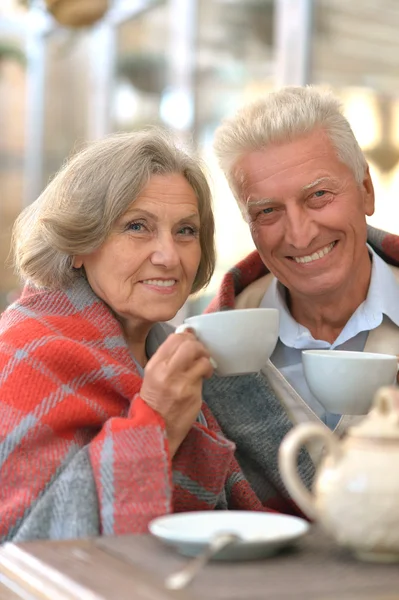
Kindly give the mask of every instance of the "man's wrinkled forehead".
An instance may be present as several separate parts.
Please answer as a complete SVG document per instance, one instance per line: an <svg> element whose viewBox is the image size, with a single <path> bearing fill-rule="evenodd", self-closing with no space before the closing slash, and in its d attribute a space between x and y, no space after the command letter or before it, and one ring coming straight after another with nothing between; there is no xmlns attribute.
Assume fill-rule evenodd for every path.
<svg viewBox="0 0 399 600"><path fill-rule="evenodd" d="M318 177L329 175L339 175L333 171L339 170L343 163L338 159L336 152L325 132L316 130L305 136L282 142L269 144L262 147L248 149L242 152L235 162L231 171L232 178L236 188L241 192L262 183L266 179L273 179L275 175L280 175L284 181L288 176L297 179L298 187L310 184ZM305 174L305 180L300 176ZM309 175L306 180L306 171Z"/></svg>

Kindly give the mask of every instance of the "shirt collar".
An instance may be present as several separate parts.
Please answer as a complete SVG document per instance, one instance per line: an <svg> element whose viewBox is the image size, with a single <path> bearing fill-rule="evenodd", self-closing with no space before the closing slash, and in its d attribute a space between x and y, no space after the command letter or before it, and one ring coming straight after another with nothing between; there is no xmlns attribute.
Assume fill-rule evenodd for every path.
<svg viewBox="0 0 399 600"><path fill-rule="evenodd" d="M278 309L280 318L279 327L279 338L287 347L297 347L296 342L304 335L302 334L308 330L294 320L288 309L286 302L286 289L274 276L260 304L260 307L270 308L274 308Z"/></svg>
<svg viewBox="0 0 399 600"><path fill-rule="evenodd" d="M374 329L381 324L384 314L389 318L399 327L399 285L389 266L377 255L371 247L367 245L370 254L372 258L372 266L370 284L366 300L359 306L346 325L338 338L332 345L324 340L315 340L311 335L308 329L296 322L289 311L286 302L286 288L274 277L259 306L279 309L280 315L279 338L287 347L303 349L311 344L313 348L331 348L339 345L356 335L361 331Z"/></svg>

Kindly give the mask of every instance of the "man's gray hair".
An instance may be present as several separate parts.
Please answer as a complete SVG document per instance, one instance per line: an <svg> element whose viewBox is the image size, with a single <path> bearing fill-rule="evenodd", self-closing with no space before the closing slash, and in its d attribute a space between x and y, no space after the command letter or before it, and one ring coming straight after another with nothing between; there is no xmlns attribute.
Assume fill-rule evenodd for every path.
<svg viewBox="0 0 399 600"><path fill-rule="evenodd" d="M331 141L339 159L351 169L357 182L362 183L367 167L367 162L347 120L343 115L341 103L331 92L310 86L302 87L289 86L270 93L265 97L241 108L234 116L223 121L215 135L214 148L221 167L237 199L239 199L240 177L235 168L238 161L249 152L261 150L273 144L289 142L306 135L319 128L325 131Z"/></svg>
<svg viewBox="0 0 399 600"><path fill-rule="evenodd" d="M197 198L201 225L200 230L201 260L192 291L196 292L208 283L213 273L215 264L214 222L210 189L198 159L186 150L166 131L158 128L151 128L140 132L116 134L91 143L65 164L37 200L22 212L14 224L13 239L14 265L18 275L40 287L59 289L66 287L73 279L82 275L81 271L73 268L73 259L75 255L89 254L101 246L110 233L115 223L138 197L152 175L181 174L193 188Z"/></svg>

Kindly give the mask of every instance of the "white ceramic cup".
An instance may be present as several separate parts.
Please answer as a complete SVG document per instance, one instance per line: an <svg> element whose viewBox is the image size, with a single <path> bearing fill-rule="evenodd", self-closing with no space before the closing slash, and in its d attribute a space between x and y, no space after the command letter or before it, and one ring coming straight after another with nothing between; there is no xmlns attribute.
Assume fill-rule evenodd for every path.
<svg viewBox="0 0 399 600"><path fill-rule="evenodd" d="M337 414L360 415L367 414L377 391L380 387L395 384L398 368L398 359L395 355L334 350L304 350L302 354L302 360L305 377L312 393L327 411Z"/></svg>
<svg viewBox="0 0 399 600"><path fill-rule="evenodd" d="M266 363L274 349L278 338L279 322L279 313L277 309L254 308L256 309L241 309L218 312L190 317L185 319L184 324L176 328L176 333L180 333L189 327L193 329L197 337L207 348L216 364L216 373L221 376L238 375L258 372Z"/></svg>

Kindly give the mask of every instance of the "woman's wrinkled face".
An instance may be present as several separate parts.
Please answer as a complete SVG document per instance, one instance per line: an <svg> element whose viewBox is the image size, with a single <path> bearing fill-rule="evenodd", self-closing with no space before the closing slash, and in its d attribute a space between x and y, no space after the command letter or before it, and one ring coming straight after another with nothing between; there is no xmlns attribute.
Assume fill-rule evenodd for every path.
<svg viewBox="0 0 399 600"><path fill-rule="evenodd" d="M180 174L153 175L139 196L134 200L125 214L116 222L110 235L100 248L91 254L75 257L74 266L78 268L83 266L92 289L112 310L132 327L166 321L174 317L189 296L201 260L201 250L199 238L200 220L197 198L194 191L186 179Z"/></svg>

